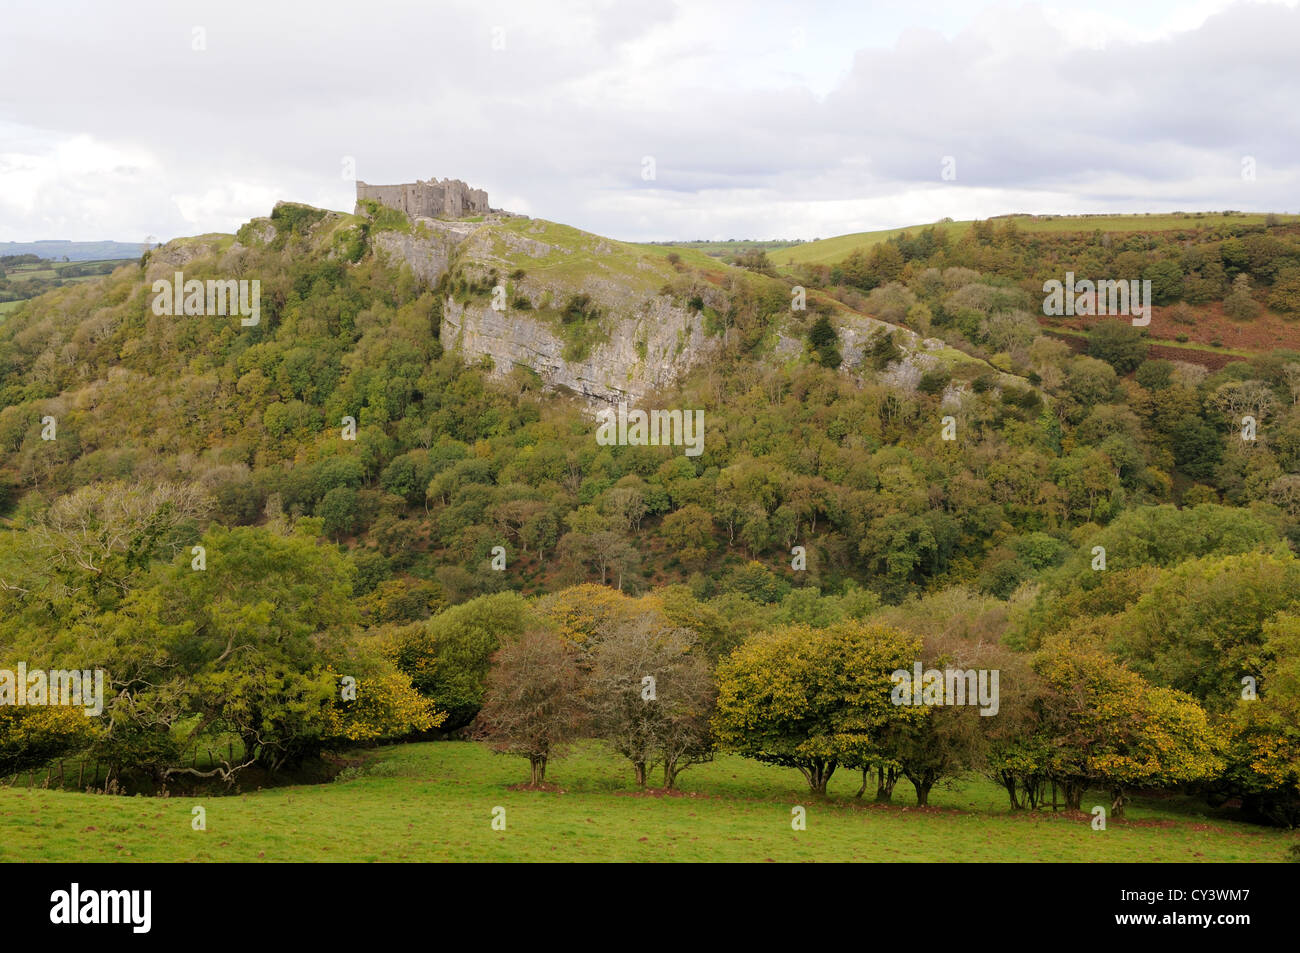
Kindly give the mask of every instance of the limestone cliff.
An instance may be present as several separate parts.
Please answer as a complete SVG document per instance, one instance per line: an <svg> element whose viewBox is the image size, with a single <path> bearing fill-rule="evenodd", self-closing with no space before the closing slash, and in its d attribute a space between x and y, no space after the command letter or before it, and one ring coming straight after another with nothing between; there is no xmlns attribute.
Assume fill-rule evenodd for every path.
<svg viewBox="0 0 1300 953"><path fill-rule="evenodd" d="M767 300L773 331L754 354L784 362L803 358L806 315L788 312L789 288L776 279L730 267L697 252L623 243L547 221L494 213L481 222L450 222L419 218L408 231L380 231L370 236L379 252L407 263L418 276L439 289L442 300L440 340L469 363L488 362L494 375L505 376L520 366L536 373L546 387L567 390L593 401L637 401L680 382L691 369L714 359L738 307L752 306L756 297ZM993 368L942 343L836 304L834 320L840 335L841 371L861 381L872 377L904 390L914 390L923 373L939 365L978 364L983 372ZM891 332L902 357L883 370L873 370L863 354L874 334Z"/></svg>
<svg viewBox="0 0 1300 953"><path fill-rule="evenodd" d="M705 336L698 315L673 305L668 298L660 296L638 301L605 319L609 322L607 339L593 344L583 356L565 355L570 346L549 323L526 311L495 312L489 304L445 301L441 337L444 346L461 352L467 360L491 359L493 372L501 376L517 366L534 370L547 386L567 389L589 398L608 401L637 401L654 391L672 386L689 369L709 357L718 342Z"/></svg>

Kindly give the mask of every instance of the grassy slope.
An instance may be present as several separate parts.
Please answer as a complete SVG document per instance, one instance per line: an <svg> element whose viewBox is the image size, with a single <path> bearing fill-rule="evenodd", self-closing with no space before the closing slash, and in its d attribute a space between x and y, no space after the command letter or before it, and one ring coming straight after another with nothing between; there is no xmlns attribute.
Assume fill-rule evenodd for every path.
<svg viewBox="0 0 1300 953"><path fill-rule="evenodd" d="M1006 216L994 220L999 224L1012 219L1021 230L1032 232L1090 232L1097 229L1116 232L1135 231L1159 231L1233 223L1238 224L1263 224L1265 214L1245 214L1225 216L1218 212L1169 214L1094 216ZM840 262L856 249L864 249L907 231L917 231L928 226L920 223L913 226L843 235L812 242L770 253L769 257L780 267L791 263L831 265ZM935 225L953 236L969 228L972 221L960 221ZM1300 220L1298 215L1277 215L1280 221Z"/></svg>
<svg viewBox="0 0 1300 953"><path fill-rule="evenodd" d="M1127 821L1111 821L1106 832L1092 831L1087 816L1010 815L1002 791L984 780L933 792L934 809L916 810L906 781L896 789L897 806L880 807L852 799L859 775L839 771L825 800L810 797L799 773L729 756L681 775L686 798L630 797L628 767L595 745L583 745L571 758L551 764L550 776L567 794L507 790L526 775L526 763L470 743L440 742L399 746L372 752L367 775L349 782L267 790L231 797L124 798L26 789L0 789L0 861L381 861L385 860L746 861L1280 861L1299 835L1201 815L1204 805L1181 799L1136 802ZM807 808L807 830L795 833L789 824L794 804ZM191 808L200 803L206 808L207 831L191 830ZM507 831L491 831L491 811L498 805L506 808Z"/></svg>
<svg viewBox="0 0 1300 953"><path fill-rule="evenodd" d="M652 295L678 273L668 261L668 255L676 251L684 263L708 272L720 273L734 270L698 251L676 249L672 247L626 243L610 239L569 226L540 219L509 219L503 222L488 226L493 256L510 266L523 269L528 275L560 284L580 285L585 278L611 278L639 293ZM530 242L540 242L550 247L550 252L540 256L530 253ZM521 243L512 247L511 237Z"/></svg>

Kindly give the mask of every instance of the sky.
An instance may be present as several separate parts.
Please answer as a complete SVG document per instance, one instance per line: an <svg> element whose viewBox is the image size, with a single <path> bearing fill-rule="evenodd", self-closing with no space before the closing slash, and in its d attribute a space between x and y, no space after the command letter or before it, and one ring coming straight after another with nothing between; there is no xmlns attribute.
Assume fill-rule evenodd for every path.
<svg viewBox="0 0 1300 953"><path fill-rule="evenodd" d="M809 239L865 230L1001 214L1221 210L1300 212L1300 11L1294 2L1148 1L1034 3L705 0L369 2L77 2L6 0L0 27L0 242L49 239L145 241L234 229L284 199L351 212L357 178L376 184L452 176L489 191L491 205L626 240Z"/></svg>

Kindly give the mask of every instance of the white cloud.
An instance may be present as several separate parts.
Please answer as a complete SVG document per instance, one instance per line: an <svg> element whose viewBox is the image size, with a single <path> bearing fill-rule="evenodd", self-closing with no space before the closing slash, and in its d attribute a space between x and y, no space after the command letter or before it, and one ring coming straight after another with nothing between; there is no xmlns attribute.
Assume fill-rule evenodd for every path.
<svg viewBox="0 0 1300 953"><path fill-rule="evenodd" d="M7 11L0 56L10 77L41 77L0 106L0 240L166 236L231 229L283 198L350 210L353 189L339 174L343 156L355 156L358 176L375 183L449 174L488 189L495 204L622 238L801 237L1016 211L1135 211L1167 202L1178 208L1293 209L1299 170L1294 51L1300 44L1300 14L1293 4L1101 0L975 6L951 0L904 0L867 5L845 2L553 2L349 3L321 0L310 13L243 0L182 6L162 0L140 0L128 14L83 0L51 27L46 5L18 0ZM1239 175L1242 155L1257 156L1260 176L1248 184ZM648 184L639 177L643 155L655 156L659 178ZM957 159L957 181L938 178L944 155ZM207 50L192 50L193 27L206 29ZM492 27L504 29L506 49L491 49Z"/></svg>

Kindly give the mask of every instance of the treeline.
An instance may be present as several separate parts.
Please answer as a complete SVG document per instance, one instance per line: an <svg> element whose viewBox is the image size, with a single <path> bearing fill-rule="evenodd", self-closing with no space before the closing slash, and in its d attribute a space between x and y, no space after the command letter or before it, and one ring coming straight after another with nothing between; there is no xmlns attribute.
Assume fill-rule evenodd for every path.
<svg viewBox="0 0 1300 953"><path fill-rule="evenodd" d="M1167 305L1182 301L1195 306L1224 299L1239 289L1274 310L1289 315L1300 313L1300 225L1270 221L1258 225L1208 220L1185 228L1117 233L1083 229L1072 232L1023 231L1014 220L981 220L957 235L944 228L932 226L903 232L865 250L855 250L836 266L806 265L797 268L800 278L813 287L844 285L868 292L896 281L909 285L927 269L966 268L1005 281L1040 301L1045 280L1061 280L1067 270L1084 279L1151 280L1154 304Z"/></svg>
<svg viewBox="0 0 1300 953"><path fill-rule="evenodd" d="M1135 508L1090 542L1105 549L1105 569L1085 542L1043 584L1006 601L959 587L889 606L862 590L841 596L785 586L765 566L750 566L748 585L717 596L675 585L634 596L586 583L530 599L510 591L476 597L415 622L368 623L357 602L358 557L319 537L320 519L275 520L263 528L200 527L209 503L192 485L144 489L115 485L78 490L0 547L0 669L103 668L107 671L104 715L88 719L79 708L0 706L0 776L38 768L52 759L82 755L108 765L107 783L126 790L159 790L197 777L238 784L252 771L260 782L294 770L325 752L367 742L425 736L432 730L463 732L530 761L529 782L545 783L547 766L576 738L600 738L628 760L632 782L674 787L681 772L724 751L799 770L818 794L838 769L861 773L860 793L889 801L899 780L908 780L922 805L936 785L978 772L1005 788L1011 809L1039 808L1052 788L1075 810L1087 790L1103 790L1114 813L1136 792L1160 788L1199 793L1216 805L1239 798L1249 817L1294 826L1300 817L1300 564L1266 518L1220 506ZM961 704L917 686L900 692L896 671L980 672L980 693ZM241 754L204 769L193 768L187 751L226 747L232 738Z"/></svg>

